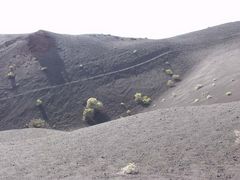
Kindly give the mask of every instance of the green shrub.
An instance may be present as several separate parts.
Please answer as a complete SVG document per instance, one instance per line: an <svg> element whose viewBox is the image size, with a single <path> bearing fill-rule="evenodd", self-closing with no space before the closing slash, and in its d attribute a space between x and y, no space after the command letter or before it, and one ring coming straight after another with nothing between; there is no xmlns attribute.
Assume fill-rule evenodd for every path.
<svg viewBox="0 0 240 180"><path fill-rule="evenodd" d="M167 86L170 87L174 87L175 85L175 84L172 80L168 80L167 82Z"/></svg>
<svg viewBox="0 0 240 180"><path fill-rule="evenodd" d="M135 102L136 102L142 105L146 106L150 105L151 101L151 98L149 96L143 95L141 94L143 93L136 93L134 96Z"/></svg>
<svg viewBox="0 0 240 180"><path fill-rule="evenodd" d="M27 125L28 128L46 128L48 126L45 120L39 119L34 119L30 121Z"/></svg>
<svg viewBox="0 0 240 180"><path fill-rule="evenodd" d="M37 99L35 105L39 107L40 106L44 103L43 102L41 99Z"/></svg>
<svg viewBox="0 0 240 180"><path fill-rule="evenodd" d="M173 75L173 71L170 69L166 69L165 72L167 75L171 75L172 76Z"/></svg>
<svg viewBox="0 0 240 180"><path fill-rule="evenodd" d="M142 100L142 93L136 93L134 96L134 98L135 102L140 103Z"/></svg>
<svg viewBox="0 0 240 180"><path fill-rule="evenodd" d="M83 112L83 119L84 121L88 119L92 119L94 116L94 109L90 108L85 108Z"/></svg>
<svg viewBox="0 0 240 180"><path fill-rule="evenodd" d="M173 76L172 74L172 79L175 81L181 81L180 75L178 75L174 74Z"/></svg>
<svg viewBox="0 0 240 180"><path fill-rule="evenodd" d="M88 108L92 108L92 106L95 106L93 105L97 103L97 99L92 97L87 100L87 104L86 107Z"/></svg>
<svg viewBox="0 0 240 180"><path fill-rule="evenodd" d="M90 108L100 110L104 107L103 106L102 102L98 100L95 98L92 97L88 99L87 102L86 108Z"/></svg>
<svg viewBox="0 0 240 180"><path fill-rule="evenodd" d="M142 101L143 105L150 105L151 101L151 98L147 96L143 96Z"/></svg>
<svg viewBox="0 0 240 180"><path fill-rule="evenodd" d="M98 101L94 108L98 110L101 110L103 107L103 103L99 101Z"/></svg>
<svg viewBox="0 0 240 180"><path fill-rule="evenodd" d="M7 73L7 78L10 79L14 79L16 75L15 74L13 71L11 71Z"/></svg>
<svg viewBox="0 0 240 180"><path fill-rule="evenodd" d="M83 119L84 121L89 120L91 120L94 116L96 110L101 110L103 107L103 103L95 98L93 97L92 97L88 99L87 102L86 106L83 112Z"/></svg>

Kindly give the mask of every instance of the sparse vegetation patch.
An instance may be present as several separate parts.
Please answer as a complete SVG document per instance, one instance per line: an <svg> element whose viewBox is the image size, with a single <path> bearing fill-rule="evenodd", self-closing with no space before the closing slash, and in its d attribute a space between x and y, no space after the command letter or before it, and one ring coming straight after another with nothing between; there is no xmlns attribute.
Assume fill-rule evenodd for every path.
<svg viewBox="0 0 240 180"><path fill-rule="evenodd" d="M38 107L43 105L43 101L41 99L37 99L35 105Z"/></svg>
<svg viewBox="0 0 240 180"><path fill-rule="evenodd" d="M173 75L173 71L170 69L166 69L165 72L166 74L172 76Z"/></svg>
<svg viewBox="0 0 240 180"><path fill-rule="evenodd" d="M104 107L103 106L102 102L98 100L95 98L92 97L88 99L87 102L86 108L88 108L100 110Z"/></svg>
<svg viewBox="0 0 240 180"><path fill-rule="evenodd" d="M135 102L140 103L142 100L142 93L138 93L138 91L134 96Z"/></svg>
<svg viewBox="0 0 240 180"><path fill-rule="evenodd" d="M14 76L16 76L14 72L11 71L7 73L7 77L8 79L12 79L16 77Z"/></svg>
<svg viewBox="0 0 240 180"><path fill-rule="evenodd" d="M136 93L134 96L135 103L136 101L139 105L140 104L144 106L147 106L151 104L151 100L152 101L150 97L142 94L143 93Z"/></svg>
<svg viewBox="0 0 240 180"><path fill-rule="evenodd" d="M181 81L181 79L180 75L178 75L174 74L173 76L172 74L172 79L175 81Z"/></svg>
<svg viewBox="0 0 240 180"><path fill-rule="evenodd" d="M92 97L88 99L87 102L86 106L83 112L83 120L86 121L93 120L93 118L95 114L96 111L102 110L103 106L103 103L95 98L93 97Z"/></svg>
<svg viewBox="0 0 240 180"><path fill-rule="evenodd" d="M46 128L48 126L45 120L39 119L32 119L27 125L28 128Z"/></svg>
<svg viewBox="0 0 240 180"><path fill-rule="evenodd" d="M85 108L83 112L83 119L84 121L88 119L92 119L94 115L94 109L90 108Z"/></svg>
<svg viewBox="0 0 240 180"><path fill-rule="evenodd" d="M167 81L167 86L170 87L174 87L175 85L174 81L170 80Z"/></svg>
<svg viewBox="0 0 240 180"><path fill-rule="evenodd" d="M9 80L11 84L13 90L14 89L17 87L16 82L16 78L15 80L16 75L14 71L14 66L9 66L9 70L6 76Z"/></svg>

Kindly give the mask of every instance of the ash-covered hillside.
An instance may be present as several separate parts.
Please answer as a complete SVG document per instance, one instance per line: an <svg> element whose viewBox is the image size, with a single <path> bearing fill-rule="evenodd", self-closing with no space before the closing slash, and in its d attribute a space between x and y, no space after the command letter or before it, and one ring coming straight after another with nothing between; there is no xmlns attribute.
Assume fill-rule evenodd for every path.
<svg viewBox="0 0 240 180"><path fill-rule="evenodd" d="M88 126L82 119L82 114L86 101L90 97L95 97L103 102L105 116L102 121L113 120L126 115L126 109L121 106L122 101L133 114L143 111L147 111L157 107L189 105L199 96L187 91L198 84L198 74L203 77L208 73L224 69L227 62L233 63L237 62L233 72L237 75L238 51L240 39L240 22L235 22L168 39L156 40L129 38L124 38L108 35L64 35L43 31L39 31L31 34L17 35L0 35L0 130L23 128L32 118L41 118L42 115L36 105L37 98L42 100L49 124L51 128L68 130ZM144 108L135 103L133 97L136 92L141 92L153 98L152 107ZM174 88L169 88L165 83L172 78L163 71L170 68L174 73L181 76L182 81L176 83ZM8 76L9 68L14 68L16 88L12 89ZM168 94L178 88L183 97L176 102ZM230 97L221 101L227 102L233 101ZM210 62L211 68L208 68L208 58L212 58ZM209 101L204 104L210 104L218 101ZM161 99L166 99L166 104L162 103ZM229 59L223 59L222 53ZM218 69L213 66L216 61ZM218 79L225 75L220 73ZM219 89L224 86L223 82ZM227 72L231 71L231 67Z"/></svg>

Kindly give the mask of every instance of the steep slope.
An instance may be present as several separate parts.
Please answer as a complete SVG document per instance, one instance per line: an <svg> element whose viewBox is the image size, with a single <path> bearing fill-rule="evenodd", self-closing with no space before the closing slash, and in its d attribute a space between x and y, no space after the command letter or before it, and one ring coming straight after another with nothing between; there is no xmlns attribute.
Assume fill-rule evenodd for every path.
<svg viewBox="0 0 240 180"><path fill-rule="evenodd" d="M233 38L229 38L224 41L213 46L208 49L208 55L202 59L200 63L195 66L189 71L187 75L183 77L183 81L179 85L164 93L155 101L155 108L164 107L180 106L195 105L210 104L217 103L222 103L236 101L240 101L240 95L239 91L240 87L240 73L239 69L240 65L240 53L239 49L240 45L240 36L237 35ZM200 83L203 87L197 90L196 88ZM231 92L231 95L227 96L226 92ZM193 102L198 98L199 102ZM165 99L164 103L162 99ZM201 51L198 53L201 54Z"/></svg>
<svg viewBox="0 0 240 180"><path fill-rule="evenodd" d="M240 178L239 164L240 160L240 134L239 111L240 102L235 103L218 104L207 106L184 107L165 109L144 113L110 122L70 132L61 132L50 130L44 130L32 129L4 131L0 133L0 154L5 155L0 157L0 178L5 179L117 179L219 179L234 179L236 180ZM120 169L130 162L134 162L139 170L139 174L135 175L118 175Z"/></svg>
<svg viewBox="0 0 240 180"><path fill-rule="evenodd" d="M59 35L43 31L39 32L21 37L22 41L9 45L13 49L5 55L1 57L1 81L3 85L1 96L1 121L0 125L1 129L21 128L32 118L41 116L35 106L35 100L42 97L49 120L49 124L58 128L73 127L78 128L86 125L81 122L81 111L87 98L92 97L97 97L104 102L108 116L112 118L119 116L125 109L119 108L122 101L129 101L135 92L149 86L150 82L144 81L144 78L151 77L151 74L161 72L160 68L153 70L154 64L161 64L164 59L158 58L168 54L168 48L162 43L153 43L155 41L122 39L115 37L85 35L87 36L77 36ZM5 76L11 63L16 65L16 78L18 85L18 89L14 91L9 89L8 81ZM153 78L161 82L164 77L159 77L153 76ZM153 92L149 89L158 86L153 83L154 87L145 88L148 93ZM139 49L137 54L132 53L137 46ZM46 67L47 71L41 71L40 67ZM4 53L8 50L3 45ZM11 59L11 61L6 61L6 59ZM147 70L151 69L152 73ZM116 43L116 47L112 46ZM147 49L143 49L146 45Z"/></svg>
<svg viewBox="0 0 240 180"><path fill-rule="evenodd" d="M134 113L141 112L143 109L135 104L133 100L133 95L137 92L142 92L150 96L155 100L165 92L169 93L166 82L170 77L165 74L162 69L167 68L173 69L175 74L180 74L184 80L177 85L183 93L187 94L187 90L183 88L189 84L192 86L197 77L201 74L206 74L205 67L209 60L208 58L212 58L211 63L218 61L220 67L223 61L218 59L219 46L227 58L229 54L236 55L231 61L235 61L238 54L237 50L239 37L239 31L240 23L236 22L169 39L159 40L138 39L130 38L123 38L107 35L83 35L77 36L61 35L45 31L39 31L35 33L23 35L0 35L0 85L1 89L0 94L0 129L3 130L15 128L21 128L33 118L42 117L35 105L35 100L42 97L50 126L59 129L75 129L89 125L81 121L81 117L83 106L87 98L92 97L96 97L104 103L105 107L104 111L107 115L104 120L115 119L126 114L126 110L119 105L122 102L126 103L128 107ZM17 90L11 90L6 74L10 65L15 65L16 69L16 80L18 84ZM180 100L178 105L186 105L193 97L192 93L186 100ZM161 102L155 101L154 104L161 108ZM173 103L169 103L166 107L176 104L175 100ZM228 52L224 51L226 47L230 48ZM189 78L192 83L187 83ZM219 77L225 75L220 73ZM41 71L42 67L46 71ZM226 102L233 100L227 99ZM164 94L163 97L169 97ZM228 69L226 73L230 73Z"/></svg>

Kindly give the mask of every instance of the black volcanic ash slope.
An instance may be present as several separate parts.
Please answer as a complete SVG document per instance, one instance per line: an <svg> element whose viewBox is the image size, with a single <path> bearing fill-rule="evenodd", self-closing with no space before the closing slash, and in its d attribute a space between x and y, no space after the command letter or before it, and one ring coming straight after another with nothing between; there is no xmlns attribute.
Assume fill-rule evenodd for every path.
<svg viewBox="0 0 240 180"><path fill-rule="evenodd" d="M150 180L154 179L158 180L169 179L175 180L184 179L188 180L192 179L207 180L225 180L227 179L238 180L240 176L239 166L240 164L240 136L237 136L240 128L239 117L239 102L236 103L218 104L207 106L189 107L183 107L164 109L159 109L151 112L143 113L98 125L69 132L57 131L42 129L29 129L4 131L0 132L0 153L5 155L1 157L0 166L1 170L0 175L0 179L93 179L145 179ZM136 175L119 175L120 169L133 161L140 172Z"/></svg>
<svg viewBox="0 0 240 180"><path fill-rule="evenodd" d="M133 95L137 92L142 92L150 96L155 99L168 89L165 82L169 79L161 69L170 66L176 74L183 76L195 65L199 64L201 60L208 56L211 48L217 44L226 42L226 39L234 37L239 33L240 23L232 23L225 25L212 28L178 37L162 40L154 40L127 38L123 38L106 35L83 35L77 36L56 34L44 31L39 31L35 33L23 35L1 35L0 38L0 102L0 130L16 128L22 128L30 119L41 117L38 110L35 106L35 102L37 98L42 98L44 102L44 106L49 119L49 124L53 127L60 129L77 128L87 126L81 120L83 105L87 98L92 97L96 97L104 103L106 113L110 119L115 119L126 111L120 107L120 102L125 102L133 112L139 112L142 108L134 104L133 99ZM13 64L16 65L16 79L19 87L15 90L11 90L6 74L8 70L8 66ZM46 71L41 71L41 67L46 68ZM166 65L167 60L171 65Z"/></svg>

